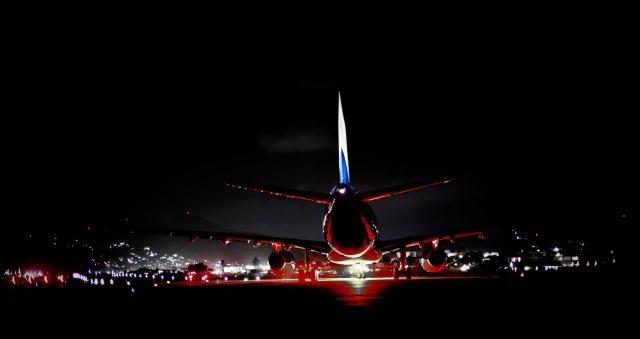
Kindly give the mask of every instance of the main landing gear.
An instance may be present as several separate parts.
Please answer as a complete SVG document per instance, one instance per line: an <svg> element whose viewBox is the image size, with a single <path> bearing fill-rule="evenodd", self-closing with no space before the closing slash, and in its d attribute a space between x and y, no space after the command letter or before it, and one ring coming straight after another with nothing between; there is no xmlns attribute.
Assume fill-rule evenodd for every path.
<svg viewBox="0 0 640 339"><path fill-rule="evenodd" d="M406 279L412 279L412 268L407 265L406 254L406 250L407 249L403 248L400 251L400 256L399 260L395 262L393 272L393 276L394 280L398 280L402 274L406 274Z"/></svg>
<svg viewBox="0 0 640 339"><path fill-rule="evenodd" d="M397 267L394 267L393 272L393 278L396 280L400 279L401 276L404 275L406 276L406 279L412 279L412 269L411 267L407 267L403 270Z"/></svg>
<svg viewBox="0 0 640 339"><path fill-rule="evenodd" d="M305 250L305 259L304 266L298 270L298 282L302 283L307 281L307 277L311 282L317 281L317 277L318 275L314 265L312 265L312 252L309 250Z"/></svg>
<svg viewBox="0 0 640 339"><path fill-rule="evenodd" d="M303 267L298 270L298 282L303 283L307 281L308 278L310 280L309 281L313 282L317 281L317 270L312 268L310 269L306 269Z"/></svg>

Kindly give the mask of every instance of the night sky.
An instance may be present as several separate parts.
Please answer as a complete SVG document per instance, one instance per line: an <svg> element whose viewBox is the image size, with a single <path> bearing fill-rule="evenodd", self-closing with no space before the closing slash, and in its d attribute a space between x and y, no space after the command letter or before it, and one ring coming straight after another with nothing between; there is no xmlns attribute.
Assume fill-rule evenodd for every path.
<svg viewBox="0 0 640 339"><path fill-rule="evenodd" d="M513 225L590 236L603 232L611 238L631 223L630 192L634 181L631 113L637 111L629 80L625 43L612 32L567 30L478 32L459 31L400 39L393 35L363 36L355 33L326 39L265 36L231 37L219 32L210 36L184 31L142 29L118 30L72 26L55 29L32 28L11 41L5 72L3 142L5 207L3 228L11 232L80 228L87 224L109 227L126 217L148 225L170 227L177 216L188 210L233 231L321 240L322 205L229 189L221 184L227 180L314 191L328 192L337 181L337 92L341 91L348 136L352 184L361 191L412 182L458 178L455 183L372 203L381 225L383 239L461 228ZM269 251L236 243L228 255L243 260ZM190 245L185 239L154 240L160 243L187 249ZM219 244L192 245L200 255L207 251L221 251Z"/></svg>

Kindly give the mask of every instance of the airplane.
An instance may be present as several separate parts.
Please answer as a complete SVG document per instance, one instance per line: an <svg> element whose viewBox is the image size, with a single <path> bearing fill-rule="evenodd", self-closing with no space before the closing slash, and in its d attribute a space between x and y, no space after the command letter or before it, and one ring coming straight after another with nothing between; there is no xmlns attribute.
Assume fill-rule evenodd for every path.
<svg viewBox="0 0 640 339"><path fill-rule="evenodd" d="M477 231L453 233L434 233L391 240L381 240L379 234L379 224L369 203L373 201L397 196L406 193L449 183L454 179L431 182L417 183L363 192L359 192L351 183L350 179L346 127L340 95L338 92L338 123L339 139L338 155L339 181L329 193L311 192L232 182L224 183L229 187L318 203L325 206L322 230L324 241L316 241L237 233L175 230L155 230L155 233L189 237L192 242L198 239L212 239L221 240L225 245L232 241L245 242L258 246L265 244L272 245L273 251L269 257L269 265L273 271L280 271L289 263L294 263L294 258L291 252L292 247L305 250L305 267L301 272L310 270L309 265L313 255L325 255L330 262L341 265L364 264L378 262L384 254L400 251L398 270L394 270L394 278L398 279L402 271L409 279L411 275L406 258L406 248L418 245L423 250L421 265L426 272L435 273L443 271L446 266L446 256L442 248L438 246L439 242L445 240L453 242L457 239L472 236L483 238L486 231ZM305 280L303 272L301 280Z"/></svg>

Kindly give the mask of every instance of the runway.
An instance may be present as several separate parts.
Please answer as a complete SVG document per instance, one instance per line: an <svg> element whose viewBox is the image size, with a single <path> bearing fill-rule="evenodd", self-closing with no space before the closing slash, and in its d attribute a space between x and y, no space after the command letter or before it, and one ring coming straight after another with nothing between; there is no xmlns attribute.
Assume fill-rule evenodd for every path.
<svg viewBox="0 0 640 339"><path fill-rule="evenodd" d="M213 289L218 288L236 286L244 286L254 288L261 286L267 289L277 286L283 287L288 286L292 289L301 291L310 290L321 290L333 296L335 300L342 302L344 306L350 307L357 306L371 306L378 300L383 298L389 289L401 288L401 284L421 284L420 281L442 281L465 280L488 279L497 279L497 276L435 276L429 277L423 276L419 276L411 279L402 278L396 281L392 277L359 279L357 278L329 278L321 279L315 282L307 281L301 284L297 279L251 280L246 281L240 280L217 280L205 282L181 282L177 283L156 285L155 288L164 289L205 288L209 287Z"/></svg>
<svg viewBox="0 0 640 339"><path fill-rule="evenodd" d="M371 322L389 325L401 320L413 324L451 324L464 319L465 324L481 324L528 323L560 316L563 321L602 321L601 317L616 316L618 300L624 300L624 292L618 285L618 280L608 275L574 275L566 277L531 279L484 277L416 277L412 279L327 279L322 281L299 283L295 280L225 281L191 284L179 283L156 286L150 285L126 287L89 286L73 288L3 291L4 308L12 310L12 316L29 315L45 316L63 323L86 324L101 324L105 321L116 326L125 320L157 326L201 326L251 323L266 328L310 323L322 327L338 322L356 323Z"/></svg>

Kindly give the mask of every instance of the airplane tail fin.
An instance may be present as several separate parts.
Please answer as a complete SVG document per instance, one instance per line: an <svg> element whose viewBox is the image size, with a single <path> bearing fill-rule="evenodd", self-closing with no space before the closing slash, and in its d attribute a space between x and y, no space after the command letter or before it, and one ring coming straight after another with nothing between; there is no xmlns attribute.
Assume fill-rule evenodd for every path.
<svg viewBox="0 0 640 339"><path fill-rule="evenodd" d="M338 120L339 142L339 168L340 184L350 184L349 171L349 167L347 145L346 127L343 114L341 100L339 92L339 113Z"/></svg>

